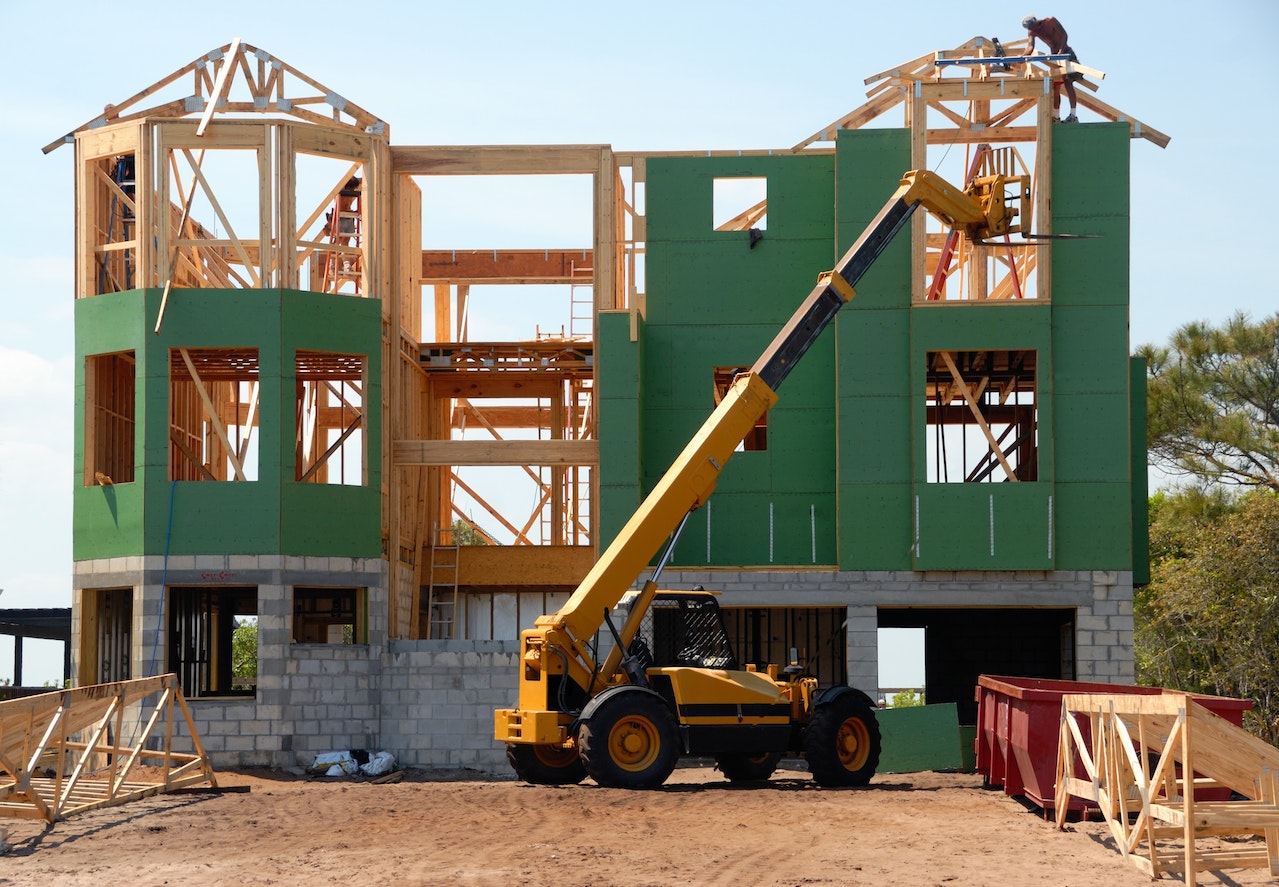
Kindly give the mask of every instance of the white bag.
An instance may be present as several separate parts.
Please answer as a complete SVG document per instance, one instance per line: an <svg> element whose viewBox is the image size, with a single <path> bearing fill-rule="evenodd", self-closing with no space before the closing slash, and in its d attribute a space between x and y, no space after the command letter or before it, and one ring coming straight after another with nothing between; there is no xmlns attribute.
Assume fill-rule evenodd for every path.
<svg viewBox="0 0 1279 887"><path fill-rule="evenodd" d="M390 752L380 751L371 755L367 763L358 767L365 776L378 776L391 772L395 765L395 758Z"/></svg>

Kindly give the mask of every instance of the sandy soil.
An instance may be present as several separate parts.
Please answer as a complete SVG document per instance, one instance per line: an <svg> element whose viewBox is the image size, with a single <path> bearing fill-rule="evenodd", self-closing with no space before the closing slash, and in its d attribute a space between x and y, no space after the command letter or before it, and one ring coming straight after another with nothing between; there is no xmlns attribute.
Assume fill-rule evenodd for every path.
<svg viewBox="0 0 1279 887"><path fill-rule="evenodd" d="M996 791L983 790L977 775L946 773L879 775L866 790L823 790L785 764L768 784L749 788L732 786L709 766L681 766L661 790L642 792L602 789L589 782L566 788L535 787L514 781L408 771L401 783L377 785L364 780L306 778L273 771L220 772L220 792L203 791L155 797L74 816L47 829L42 822L5 820L10 850L0 858L0 884L83 885L303 884L576 885L880 885L1096 885L1141 887L1152 882L1118 854L1101 823L1078 822L1059 832L1036 811ZM1203 884L1268 884L1268 874L1256 870L1199 876Z"/></svg>

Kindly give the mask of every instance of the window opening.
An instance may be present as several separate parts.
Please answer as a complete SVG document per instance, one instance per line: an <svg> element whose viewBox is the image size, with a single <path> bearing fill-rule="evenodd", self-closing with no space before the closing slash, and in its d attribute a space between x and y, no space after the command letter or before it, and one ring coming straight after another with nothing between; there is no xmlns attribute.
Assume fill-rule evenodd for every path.
<svg viewBox="0 0 1279 887"><path fill-rule="evenodd" d="M136 363L134 351L87 356L85 370L85 434L84 485L89 486L96 484L107 485L133 482L135 477L136 393Z"/></svg>
<svg viewBox="0 0 1279 887"><path fill-rule="evenodd" d="M367 644L367 589L352 587L294 587L293 642L305 644Z"/></svg>
<svg viewBox="0 0 1279 887"><path fill-rule="evenodd" d="M737 376L750 371L750 367L742 366L728 366L724 367L715 367L713 372L714 402L717 407L728 392ZM766 412L757 420L755 425L743 440L735 448L735 452L767 450L767 431L768 413Z"/></svg>
<svg viewBox="0 0 1279 887"><path fill-rule="evenodd" d="M93 165L99 197L97 205L97 224L101 241L97 251L97 294L133 289L136 285L136 183L135 154L125 154L99 160Z"/></svg>
<svg viewBox="0 0 1279 887"><path fill-rule="evenodd" d="M115 588L111 589L86 589L84 593L81 638L82 650L81 683L107 683L131 679L131 667L133 596L133 588Z"/></svg>
<svg viewBox="0 0 1279 887"><path fill-rule="evenodd" d="M926 215L926 278L923 291L915 294L915 301L940 302L1010 301L1040 298L1035 271L1038 253L1035 244L1017 235L1003 235L991 243L977 244L930 213ZM977 181L987 192L1002 194L1005 213L1016 213L1014 220L1026 232L1032 228L1033 193L1030 169L1019 148L1011 146L994 148L986 143L967 148L962 169L958 154L946 164L945 157L933 158L930 152L930 168L940 172L951 181L962 181L965 188Z"/></svg>
<svg viewBox="0 0 1279 887"><path fill-rule="evenodd" d="M926 387L926 419L927 479L929 483L1029 481L1038 480L1036 353L1033 349L1031 350L927 352Z"/></svg>
<svg viewBox="0 0 1279 887"><path fill-rule="evenodd" d="M257 348L227 349L196 349L178 348L170 350L170 413L169 480L257 480L257 436L253 433L258 421L259 391L259 358Z"/></svg>
<svg viewBox="0 0 1279 887"><path fill-rule="evenodd" d="M174 587L169 590L168 649L168 670L176 674L186 696L190 698L217 696L250 695L254 692L256 680L235 675L233 647L236 629L244 625L256 625L258 611L257 588L252 586L238 587Z"/></svg>
<svg viewBox="0 0 1279 887"><path fill-rule="evenodd" d="M767 229L767 179L763 177L728 177L713 179L713 197L712 224L715 231L744 231L752 229L762 231Z"/></svg>
<svg viewBox="0 0 1279 887"><path fill-rule="evenodd" d="M314 291L359 295L366 290L363 274L365 267L365 221L369 216L369 199L367 174L362 162L299 150L295 158L295 201L297 269L301 285Z"/></svg>
<svg viewBox="0 0 1279 887"><path fill-rule="evenodd" d="M274 251L263 240L273 236L269 226L264 226L259 195L264 194L263 171L270 165L265 145L249 148L221 149L173 145L167 155L169 205L166 218L162 215L158 222L168 226L172 254L160 260L169 263L174 287L256 288L271 285L275 269L269 260Z"/></svg>
<svg viewBox="0 0 1279 887"><path fill-rule="evenodd" d="M296 355L296 409L297 425L295 437L296 481L316 483L361 486L367 483L363 394L366 383L366 357L361 355L299 350Z"/></svg>

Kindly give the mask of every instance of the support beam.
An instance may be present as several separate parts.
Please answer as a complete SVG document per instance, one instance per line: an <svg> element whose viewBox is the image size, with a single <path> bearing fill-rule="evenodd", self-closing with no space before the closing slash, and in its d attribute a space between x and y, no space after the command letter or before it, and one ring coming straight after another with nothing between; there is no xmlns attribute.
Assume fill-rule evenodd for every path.
<svg viewBox="0 0 1279 887"><path fill-rule="evenodd" d="M549 440L541 441L514 440L408 440L394 442L393 457L395 466L416 465L455 466L462 465L597 465L599 460L599 447L596 441Z"/></svg>
<svg viewBox="0 0 1279 887"><path fill-rule="evenodd" d="M592 249L525 250L423 250L421 284L461 283L474 284L567 284L571 283L588 284L592 281L593 253Z"/></svg>

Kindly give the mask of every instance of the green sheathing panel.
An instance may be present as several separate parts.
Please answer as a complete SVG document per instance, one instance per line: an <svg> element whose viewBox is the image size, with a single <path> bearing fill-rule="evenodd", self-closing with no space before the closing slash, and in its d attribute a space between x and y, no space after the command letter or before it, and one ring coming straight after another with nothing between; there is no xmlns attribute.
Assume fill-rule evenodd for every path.
<svg viewBox="0 0 1279 887"><path fill-rule="evenodd" d="M627 312L601 312L599 316L596 378L598 386L596 398L599 450L598 486L599 494L598 547L603 552L641 502L640 471L641 408L640 346L644 339L644 322L639 318L640 341L630 341L630 318Z"/></svg>
<svg viewBox="0 0 1279 887"><path fill-rule="evenodd" d="M909 570L912 533L910 443L910 235L904 229L859 282L855 298L842 310L837 322L837 393L836 416L839 565L844 570ZM858 238L895 191L911 160L908 130L841 130L836 144L837 246L841 254Z"/></svg>
<svg viewBox="0 0 1279 887"><path fill-rule="evenodd" d="M376 556L380 550L381 329L380 306L377 301L281 290L178 290L171 293L160 335L153 334L162 293L155 289L99 296L76 302L77 410L72 556L79 560L139 554L307 554L343 556ZM247 482L172 482L168 481L169 351L173 348L257 348L259 362L260 408L257 427L258 479ZM368 382L365 399L369 476L365 487L306 484L294 482L294 355L298 348L364 354L368 359ZM137 459L134 483L103 487L83 486L85 390L85 356L133 349L137 362Z"/></svg>
<svg viewBox="0 0 1279 887"><path fill-rule="evenodd" d="M1146 383L1147 366L1144 358L1133 357L1130 361L1131 406L1130 410L1132 491L1131 502L1133 521L1133 582L1137 585L1149 584L1150 579L1148 504L1149 499L1146 443L1147 438Z"/></svg>
<svg viewBox="0 0 1279 887"><path fill-rule="evenodd" d="M941 704L898 708L885 708L877 711L877 719L881 730L882 748L878 773L902 773L959 769L963 767L964 759L956 703Z"/></svg>
<svg viewBox="0 0 1279 887"><path fill-rule="evenodd" d="M375 558L380 552L380 513L382 489L382 394L381 303L377 300L286 290L279 292L282 321L280 331L282 362L280 369L283 382L278 393L281 417L291 417L294 411L296 359L298 349L362 355L366 358L365 422L361 425L366 451L367 476L362 486L295 482L295 455L291 420L286 419L289 435L281 435L276 450L281 467L281 545L283 553Z"/></svg>
<svg viewBox="0 0 1279 887"><path fill-rule="evenodd" d="M1053 412L1056 422L1053 474L1056 503L1057 567L1064 569L1131 569L1134 563L1135 513L1144 520L1144 503L1134 512L1134 475L1133 450L1133 403L1128 336L1129 288L1129 133L1127 124L1090 124L1053 130L1053 224L1054 232L1095 235L1086 239L1055 242L1052 249Z"/></svg>
<svg viewBox="0 0 1279 887"><path fill-rule="evenodd" d="M149 331L145 327L142 292L136 290L79 300L74 303L75 361L74 464L70 466L73 495L73 557L78 560L143 552L143 508L145 469L142 464L143 430L148 417L147 400L142 396ZM119 483L109 486L84 486L86 395L86 357L114 352L132 352L136 361L135 392L135 480L131 483Z"/></svg>
<svg viewBox="0 0 1279 887"><path fill-rule="evenodd" d="M916 535L915 570L1039 570L1053 568L1054 482L1054 429L1060 426L1060 418L1051 407L1054 402L1052 315L1049 305L1022 302L923 305L912 310L911 350L912 408L914 483ZM925 382L927 353L939 351L977 351L982 350L1036 350L1039 460L1038 481L1009 483L927 483L927 475Z"/></svg>
<svg viewBox="0 0 1279 887"><path fill-rule="evenodd" d="M811 289L818 274L833 265L834 158L829 155L769 157L651 158L647 170L646 321L639 361L643 391L640 441L642 490L650 490L714 408L714 368L752 365ZM835 562L835 521L834 334L826 332L782 385L779 404L769 413L766 450L739 453L725 467L710 503L690 519L673 562L685 565L829 565ZM714 179L732 177L765 178L768 208L765 234L752 250L748 231L713 231Z"/></svg>

